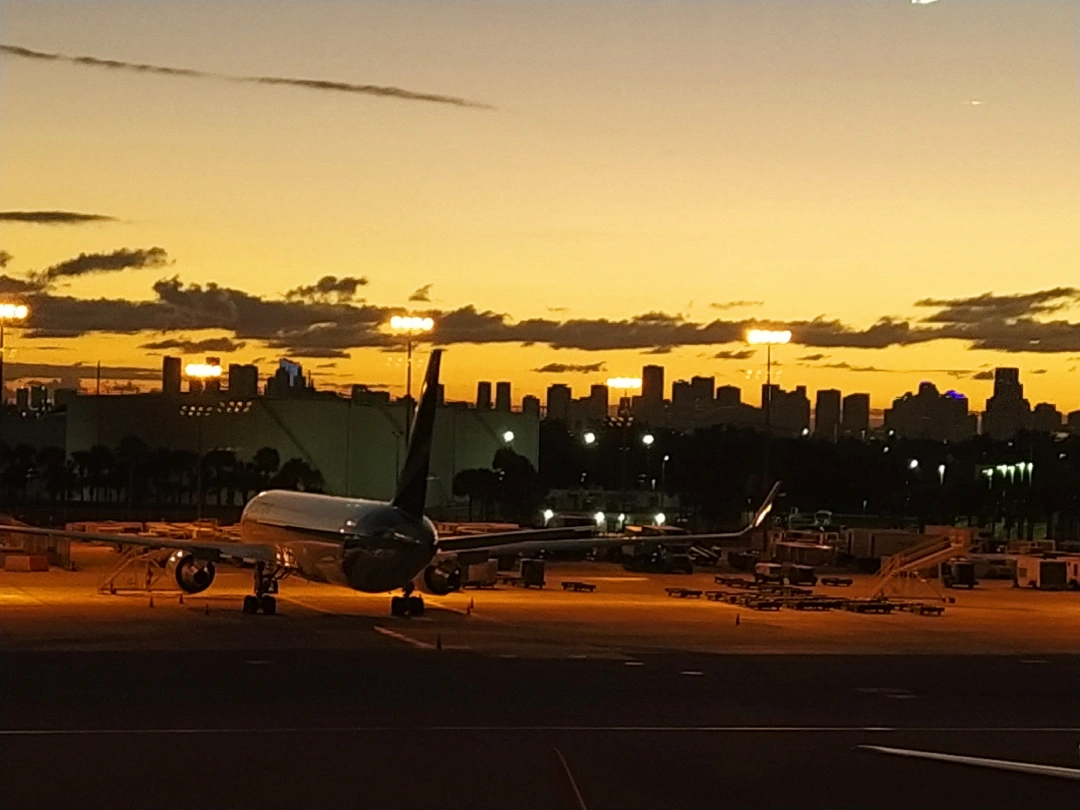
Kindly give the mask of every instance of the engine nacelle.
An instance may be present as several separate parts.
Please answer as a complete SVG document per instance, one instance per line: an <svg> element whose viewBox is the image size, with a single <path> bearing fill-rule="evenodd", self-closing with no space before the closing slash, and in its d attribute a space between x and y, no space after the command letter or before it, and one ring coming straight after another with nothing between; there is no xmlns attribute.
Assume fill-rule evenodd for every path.
<svg viewBox="0 0 1080 810"><path fill-rule="evenodd" d="M423 581L426 588L432 595L446 595L461 588L461 571L456 565L451 568L444 567L437 565L429 565L423 572Z"/></svg>
<svg viewBox="0 0 1080 810"><path fill-rule="evenodd" d="M178 551L169 556L166 568L168 575L174 579L179 587L187 593L194 594L206 590L212 583L215 577L215 567L212 561L196 559L192 554Z"/></svg>

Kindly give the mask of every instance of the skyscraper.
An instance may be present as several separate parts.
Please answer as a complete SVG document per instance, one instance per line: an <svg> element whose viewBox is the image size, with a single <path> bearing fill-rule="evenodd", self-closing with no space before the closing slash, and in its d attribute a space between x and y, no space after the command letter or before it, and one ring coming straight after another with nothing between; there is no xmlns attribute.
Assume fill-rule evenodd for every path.
<svg viewBox="0 0 1080 810"><path fill-rule="evenodd" d="M863 438L869 430L870 404L870 397L868 393L854 393L842 398L842 430L845 435L857 438Z"/></svg>
<svg viewBox="0 0 1080 810"><path fill-rule="evenodd" d="M162 390L164 394L179 394L181 391L181 357L164 356L162 363Z"/></svg>
<svg viewBox="0 0 1080 810"><path fill-rule="evenodd" d="M642 391L641 398L648 405L657 405L663 402L664 396L664 367L657 365L645 365L642 370Z"/></svg>
<svg viewBox="0 0 1080 810"><path fill-rule="evenodd" d="M491 383L488 381L479 381L477 384L476 410L490 410L492 406L492 396Z"/></svg>
<svg viewBox="0 0 1080 810"><path fill-rule="evenodd" d="M1029 401L1023 398L1023 387L1019 380L1019 368L996 368L994 372L994 394L987 400L982 425L982 432L996 439L1008 439L1020 431L1029 428L1031 423L1031 409Z"/></svg>
<svg viewBox="0 0 1080 810"><path fill-rule="evenodd" d="M825 389L817 391L814 418L814 432L817 437L833 441L838 437L841 419L841 392L836 389Z"/></svg>
<svg viewBox="0 0 1080 810"><path fill-rule="evenodd" d="M569 411L572 395L570 387L565 384L553 384L547 388L547 419L567 422L569 418Z"/></svg>
<svg viewBox="0 0 1080 810"><path fill-rule="evenodd" d="M713 400L714 396L715 382L715 377L694 376L690 382L692 397L695 402L707 402Z"/></svg>
<svg viewBox="0 0 1080 810"><path fill-rule="evenodd" d="M221 375L206 378L205 385L206 392L219 392L221 389ZM206 357L206 365L219 368L221 364L219 357Z"/></svg>
<svg viewBox="0 0 1080 810"><path fill-rule="evenodd" d="M254 397L258 395L258 370L255 365L241 364L230 364L228 368L228 391L231 397Z"/></svg>
<svg viewBox="0 0 1080 810"><path fill-rule="evenodd" d="M741 404L741 391L737 386L725 385L716 388L715 395L715 401L718 406L725 407L734 407Z"/></svg>
<svg viewBox="0 0 1080 810"><path fill-rule="evenodd" d="M540 413L540 399L533 395L526 395L522 400L522 413L532 415L539 417Z"/></svg>
<svg viewBox="0 0 1080 810"><path fill-rule="evenodd" d="M495 404L495 410L505 412L511 411L511 398L512 394L511 383L507 381L500 381L496 383Z"/></svg>

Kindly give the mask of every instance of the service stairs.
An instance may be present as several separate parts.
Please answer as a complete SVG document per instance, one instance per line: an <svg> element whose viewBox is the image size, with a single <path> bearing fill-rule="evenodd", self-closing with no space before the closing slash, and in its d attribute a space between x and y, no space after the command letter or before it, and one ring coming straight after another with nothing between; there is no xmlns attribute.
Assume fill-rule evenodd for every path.
<svg viewBox="0 0 1080 810"><path fill-rule="evenodd" d="M942 563L967 554L971 545L969 538L956 536L935 536L924 542L888 558L872 584L871 598L881 598L893 596L914 598L924 596L927 590L942 601L947 599L937 586L923 575L924 571L935 569Z"/></svg>

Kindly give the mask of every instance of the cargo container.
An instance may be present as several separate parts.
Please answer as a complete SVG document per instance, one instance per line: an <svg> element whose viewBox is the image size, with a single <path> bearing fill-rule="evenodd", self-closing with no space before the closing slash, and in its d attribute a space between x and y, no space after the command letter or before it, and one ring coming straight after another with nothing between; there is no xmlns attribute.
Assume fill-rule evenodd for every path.
<svg viewBox="0 0 1080 810"><path fill-rule="evenodd" d="M1069 583L1068 575L1069 563L1074 562L1071 558L1025 555L1017 557L1017 567L1016 584L1020 587L1027 587L1048 590L1062 590L1068 587Z"/></svg>

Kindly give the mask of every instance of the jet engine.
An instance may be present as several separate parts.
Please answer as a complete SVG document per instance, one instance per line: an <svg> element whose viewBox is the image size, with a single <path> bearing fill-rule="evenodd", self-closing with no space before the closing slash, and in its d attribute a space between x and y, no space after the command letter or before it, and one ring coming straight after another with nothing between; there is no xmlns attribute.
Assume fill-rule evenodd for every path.
<svg viewBox="0 0 1080 810"><path fill-rule="evenodd" d="M455 564L452 568L438 565L428 565L423 574L423 581L427 590L434 595L446 595L461 588L461 571Z"/></svg>
<svg viewBox="0 0 1080 810"><path fill-rule="evenodd" d="M215 577L215 566L211 561L196 559L193 555L178 551L169 556L166 568L168 575L173 578L181 589L187 593L192 594L201 592L209 588Z"/></svg>

